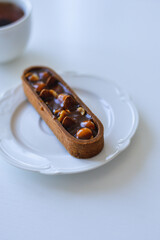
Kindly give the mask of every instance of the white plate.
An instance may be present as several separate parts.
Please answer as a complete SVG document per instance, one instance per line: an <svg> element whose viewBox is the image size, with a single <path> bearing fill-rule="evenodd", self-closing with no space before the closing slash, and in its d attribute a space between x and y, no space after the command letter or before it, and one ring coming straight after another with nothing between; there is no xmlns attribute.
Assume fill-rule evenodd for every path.
<svg viewBox="0 0 160 240"><path fill-rule="evenodd" d="M130 141L136 130L138 123L138 115L134 105L128 95L123 93L117 86L110 82L96 77L79 75L71 73L67 73L62 75L64 79L75 91L80 97L99 118L102 122L104 126L104 148L100 154L90 159L77 159L71 156L57 139L32 106L27 101L21 85L4 93L0 100L0 153L4 155L6 160L10 163L18 167L25 169L39 172L45 174L65 174L82 172L94 169L108 162L116 156L129 145Z"/></svg>

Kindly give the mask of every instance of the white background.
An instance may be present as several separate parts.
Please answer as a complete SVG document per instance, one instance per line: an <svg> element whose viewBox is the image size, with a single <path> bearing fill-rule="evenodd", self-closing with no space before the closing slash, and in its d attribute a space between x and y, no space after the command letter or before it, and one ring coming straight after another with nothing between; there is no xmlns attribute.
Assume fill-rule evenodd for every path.
<svg viewBox="0 0 160 240"><path fill-rule="evenodd" d="M131 95L139 112L140 118L139 128L128 149L108 164L96 170L75 175L59 176L46 176L12 167L0 157L0 240L40 240L44 239L73 240L97 240L101 239L116 240L160 240L160 234L160 113L160 0L50 0L40 1L32 0L33 6L33 28L29 46L25 54L20 58L11 63L0 65L0 88L1 92L20 82L20 76L24 68L28 66L42 64L54 68L57 72L66 71L73 71L98 75L116 82Z"/></svg>

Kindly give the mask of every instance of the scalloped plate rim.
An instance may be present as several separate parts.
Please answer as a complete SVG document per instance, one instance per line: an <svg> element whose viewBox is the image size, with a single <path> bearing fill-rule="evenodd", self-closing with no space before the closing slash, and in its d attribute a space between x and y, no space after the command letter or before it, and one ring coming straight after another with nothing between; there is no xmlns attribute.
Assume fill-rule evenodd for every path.
<svg viewBox="0 0 160 240"><path fill-rule="evenodd" d="M90 168L89 169L85 167L76 168L73 172L69 171L67 171L65 172L62 168L57 170L57 169L52 168L52 172L46 172L47 169L49 169L49 168L45 168L40 170L28 169L26 165L24 166L18 163L13 162L12 157L10 157L4 153L4 152L0 145L0 151L2 155L7 162L14 166L22 169L41 173L47 175L55 175L70 174L74 174L82 172L86 172L97 168L102 166L107 163L113 159L123 151L130 145L131 140L135 133L137 129L139 122L139 117L138 112L132 100L127 93L124 93L118 85L110 80L95 76L89 75L80 74L76 74L75 72L67 72L60 74L62 75L66 74L70 74L70 76L81 77L92 77L97 78L103 81L107 82L117 89L122 96L125 97L126 102L129 103L130 106L129 106L133 113L134 117L134 123L131 131L129 135L119 147L117 144L117 148L115 152L108 158L106 158L106 160L99 165L94 165ZM1 93L0 96L0 101L9 94L12 93L22 86L23 85L19 84L14 87L11 88L6 91ZM0 142L1 142L3 138L0 140Z"/></svg>

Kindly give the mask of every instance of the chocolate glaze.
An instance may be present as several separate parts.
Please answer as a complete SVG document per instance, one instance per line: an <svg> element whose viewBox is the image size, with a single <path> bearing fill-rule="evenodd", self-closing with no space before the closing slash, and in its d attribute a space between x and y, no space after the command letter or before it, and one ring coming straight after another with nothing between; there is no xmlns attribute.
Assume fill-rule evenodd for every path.
<svg viewBox="0 0 160 240"><path fill-rule="evenodd" d="M74 100L72 105L68 107L69 111L68 115L73 121L73 122L69 127L65 127L65 128L69 133L75 137L78 130L82 128L81 123L88 120L93 121L92 117L85 111L85 113L83 116L78 110L77 112L77 108L81 107L79 103L74 99L70 91L60 82L58 80L53 74L53 73L49 72L48 69L43 68L41 69L36 69L31 72L27 73L26 76L25 76L29 83L39 96L40 92L44 89L51 90L51 89L55 91L58 95L61 94L66 94L71 96ZM60 113L60 111L65 110L62 103L58 98L52 97L44 101L52 113L54 118L58 118ZM92 133L94 138L97 134L98 130L96 125L94 122L95 126L95 129L92 129ZM37 90L39 84L45 84L43 88L39 93ZM33 74L35 74L38 78L38 80L34 81L32 79Z"/></svg>

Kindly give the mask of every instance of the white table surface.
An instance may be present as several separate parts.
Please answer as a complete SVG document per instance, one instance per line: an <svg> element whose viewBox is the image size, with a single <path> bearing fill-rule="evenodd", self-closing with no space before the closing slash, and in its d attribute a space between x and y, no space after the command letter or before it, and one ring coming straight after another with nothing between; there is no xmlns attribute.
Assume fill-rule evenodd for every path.
<svg viewBox="0 0 160 240"><path fill-rule="evenodd" d="M45 239L94 240L102 239L117 240L160 240L160 234L160 113L159 104L160 100L160 0L53 0L38 1L32 0L33 6L33 31L27 51L21 58L7 64L0 65L0 88L1 92L20 82L20 75L26 66L42 64L54 68L57 72L68 71L73 71L98 75L109 79L117 83L130 94L136 105L140 116L140 122L137 132L128 148L115 159L101 168L85 173L64 176L47 176L19 169L9 165L0 155L0 240L41 240Z"/></svg>

